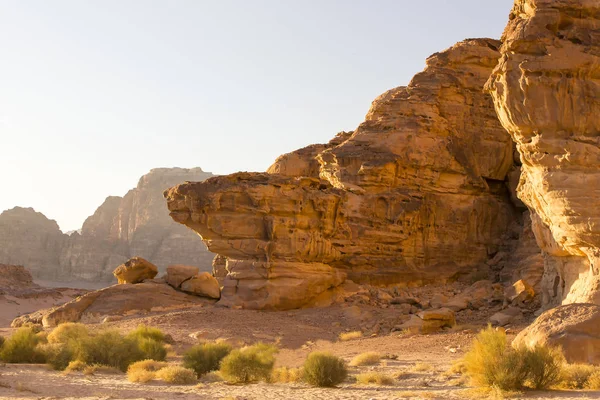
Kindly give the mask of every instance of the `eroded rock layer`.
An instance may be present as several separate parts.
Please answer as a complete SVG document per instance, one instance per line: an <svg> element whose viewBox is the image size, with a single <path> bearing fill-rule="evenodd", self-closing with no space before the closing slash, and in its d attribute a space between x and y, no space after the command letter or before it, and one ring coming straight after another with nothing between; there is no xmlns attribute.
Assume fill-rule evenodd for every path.
<svg viewBox="0 0 600 400"><path fill-rule="evenodd" d="M342 132L327 145L313 145L280 157L265 173L242 173L212 178L204 182L181 184L165 192L171 216L200 234L210 250L227 258L222 303L252 308L293 308L311 304L348 278L357 282L384 285L419 285L431 282L444 282L482 265L502 249L519 214L511 202L505 181L513 165L513 143L497 120L491 99L483 91L483 86L497 62L500 42L489 39L464 40L446 51L431 56L424 71L416 75L408 86L395 88L377 97L363 122L354 132Z"/></svg>
<svg viewBox="0 0 600 400"><path fill-rule="evenodd" d="M516 142L522 163L522 174L517 194L532 211L533 231L540 246L545 251L544 302L547 306L579 302L600 303L600 279L599 266L600 244L600 4L597 0L517 0L511 13L510 20L503 37L502 57L488 84L501 122Z"/></svg>
<svg viewBox="0 0 600 400"><path fill-rule="evenodd" d="M62 233L56 222L29 208L16 208L0 213L0 263L25 265L32 273L35 278L59 281L81 280L86 281L113 281L112 270L135 255L146 258L158 266L159 272L164 272L169 264L181 264L195 265L206 271L210 271L213 256L199 240L196 234L173 222L165 208L162 192L167 188L184 180L200 181L213 175L198 168L189 169L177 168L158 168L141 177L137 186L123 197L111 196L85 221L81 230L68 235Z"/></svg>

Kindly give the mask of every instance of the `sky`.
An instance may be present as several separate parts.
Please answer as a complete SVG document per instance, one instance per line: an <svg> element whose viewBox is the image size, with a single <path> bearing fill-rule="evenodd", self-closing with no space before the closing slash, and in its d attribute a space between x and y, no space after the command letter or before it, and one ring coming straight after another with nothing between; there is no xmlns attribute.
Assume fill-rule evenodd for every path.
<svg viewBox="0 0 600 400"><path fill-rule="evenodd" d="M199 167L219 175L240 171L264 171L277 156L309 144L328 142L338 131L355 129L365 116L372 100L387 89L408 84L412 76L424 68L426 57L468 37L501 37L513 0L114 0L0 0L0 211L18 206L31 207L57 221L63 231L79 229L84 221L110 195L123 195L136 185L139 178L154 167Z"/></svg>

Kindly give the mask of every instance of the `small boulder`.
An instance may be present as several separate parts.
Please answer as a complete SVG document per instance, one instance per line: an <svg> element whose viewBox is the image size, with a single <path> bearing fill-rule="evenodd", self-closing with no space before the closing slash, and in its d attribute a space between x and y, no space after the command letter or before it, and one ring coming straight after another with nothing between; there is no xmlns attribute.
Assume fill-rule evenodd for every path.
<svg viewBox="0 0 600 400"><path fill-rule="evenodd" d="M532 286L528 284L525 280L519 280L511 286L506 289L505 294L506 299L513 304L517 304L529 301L533 299L535 295L535 292Z"/></svg>
<svg viewBox="0 0 600 400"><path fill-rule="evenodd" d="M175 288L180 288L183 282L195 276L200 272L198 267L182 265L172 265L167 267L167 271L166 280L168 284Z"/></svg>
<svg viewBox="0 0 600 400"><path fill-rule="evenodd" d="M148 261L140 257L134 257L119 266L113 271L113 275L117 278L119 284L133 284L140 283L147 279L152 279L157 275L158 271L156 266Z"/></svg>
<svg viewBox="0 0 600 400"><path fill-rule="evenodd" d="M453 311L456 312L464 310L468 308L469 302L461 295L459 296L456 296L452 298L442 305L444 306L444 307Z"/></svg>
<svg viewBox="0 0 600 400"><path fill-rule="evenodd" d="M454 312L452 310L445 308L439 308L441 309L429 310L420 312L416 315L411 316L409 320L403 324L397 327L402 330L407 330L411 332L419 332L425 334L436 332L445 327L451 327L456 324Z"/></svg>
<svg viewBox="0 0 600 400"><path fill-rule="evenodd" d="M600 365L600 306L594 304L577 303L573 304L563 305L544 312L528 327L519 333L513 342L513 346L525 345L531 348L537 344L545 344L561 347L566 359L570 363L584 363Z"/></svg>
<svg viewBox="0 0 600 400"><path fill-rule="evenodd" d="M500 311L496 313L490 317L490 323L495 326L505 326L518 320L522 317L522 312L520 308L514 307L508 307L508 308Z"/></svg>
<svg viewBox="0 0 600 400"><path fill-rule="evenodd" d="M181 290L188 293L200 296L218 299L220 298L220 288L217 279L207 272L202 272L185 281L181 285Z"/></svg>

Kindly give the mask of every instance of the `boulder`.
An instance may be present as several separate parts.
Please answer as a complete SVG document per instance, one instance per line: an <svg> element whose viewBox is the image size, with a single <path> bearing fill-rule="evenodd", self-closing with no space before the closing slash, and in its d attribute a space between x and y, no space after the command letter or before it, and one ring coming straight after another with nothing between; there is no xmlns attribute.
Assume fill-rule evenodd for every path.
<svg viewBox="0 0 600 400"><path fill-rule="evenodd" d="M182 283L190 279L195 276L200 272L198 267L182 265L172 265L167 267L167 274L166 279L167 283L175 288L180 288Z"/></svg>
<svg viewBox="0 0 600 400"><path fill-rule="evenodd" d="M181 290L188 293L192 294L216 299L220 299L220 288L217 279L207 272L203 272L196 275L189 279L184 281L181 285Z"/></svg>
<svg viewBox="0 0 600 400"><path fill-rule="evenodd" d="M452 327L456 324L454 312L452 310L445 308L423 311L415 315L411 315L410 319L402 324L396 327L396 329L409 331L413 333L421 333L426 334L438 332L445 327Z"/></svg>
<svg viewBox="0 0 600 400"><path fill-rule="evenodd" d="M532 286L528 284L525 280L519 280L512 285L507 288L505 292L505 296L508 301L514 304L517 304L530 301L534 298L535 292Z"/></svg>
<svg viewBox="0 0 600 400"><path fill-rule="evenodd" d="M600 364L600 306L593 304L568 304L551 309L543 313L528 327L519 333L513 342L513 346L525 345L531 347L537 344L546 344L554 346L560 346L568 362L573 363Z"/></svg>
<svg viewBox="0 0 600 400"><path fill-rule="evenodd" d="M123 264L119 266L113 271L113 275L118 279L118 284L133 284L140 283L147 279L152 279L157 275L158 271L156 266L148 261L140 257L133 257Z"/></svg>
<svg viewBox="0 0 600 400"><path fill-rule="evenodd" d="M514 323L522 318L523 314L520 308L514 307L510 307L500 311L492 315L489 320L492 325L497 326L505 326L511 323Z"/></svg>

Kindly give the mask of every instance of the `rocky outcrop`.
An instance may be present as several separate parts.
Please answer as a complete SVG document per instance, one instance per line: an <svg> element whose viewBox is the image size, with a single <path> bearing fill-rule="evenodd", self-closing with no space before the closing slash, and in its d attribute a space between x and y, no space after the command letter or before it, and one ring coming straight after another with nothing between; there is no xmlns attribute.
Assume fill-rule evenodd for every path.
<svg viewBox="0 0 600 400"><path fill-rule="evenodd" d="M8 290L26 288L37 286L33 283L33 279L31 273L26 269L22 266L0 264L0 291L3 289L10 289Z"/></svg>
<svg viewBox="0 0 600 400"><path fill-rule="evenodd" d="M600 197L597 192L600 187L600 142L598 138L600 127L600 3L590 0L517 0L510 16L510 21L503 35L502 57L487 86L492 93L499 118L516 143L522 163L522 172L517 195L531 210L532 228L538 243L545 253L545 269L542 285L544 306L581 302L600 303L600 223Z"/></svg>
<svg viewBox="0 0 600 400"><path fill-rule="evenodd" d="M134 257L118 267L113 271L113 275L117 278L119 284L133 284L140 283L147 279L152 279L157 275L158 271L156 266L148 261L140 257Z"/></svg>
<svg viewBox="0 0 600 400"><path fill-rule="evenodd" d="M162 273L169 264L180 263L197 266L204 271L210 271L213 256L198 239L197 235L172 221L168 214L162 192L167 188L184 180L201 181L213 175L198 168L189 169L175 168L159 168L151 171L140 179L136 188L129 191L124 197L110 196L84 223L80 233L63 234L56 223L31 209L17 208L3 212L0 216L0 262L27 265L35 278L59 281L79 280L107 282L113 280L112 273L116 266L137 255L151 260Z"/></svg>
<svg viewBox="0 0 600 400"><path fill-rule="evenodd" d="M349 278L355 282L382 285L420 285L451 280L482 265L505 248L520 217L511 201L506 182L510 171L514 170L512 141L497 120L491 99L483 93L483 87L498 59L500 42L489 39L467 40L429 58L425 70L415 76L409 85L389 90L374 101L363 123L354 132L342 132L328 144L311 146L280 157L265 173L242 173L212 178L200 183L183 183L165 192L172 218L199 233L210 250L226 258L222 304L252 308L295 308L308 304Z"/></svg>

